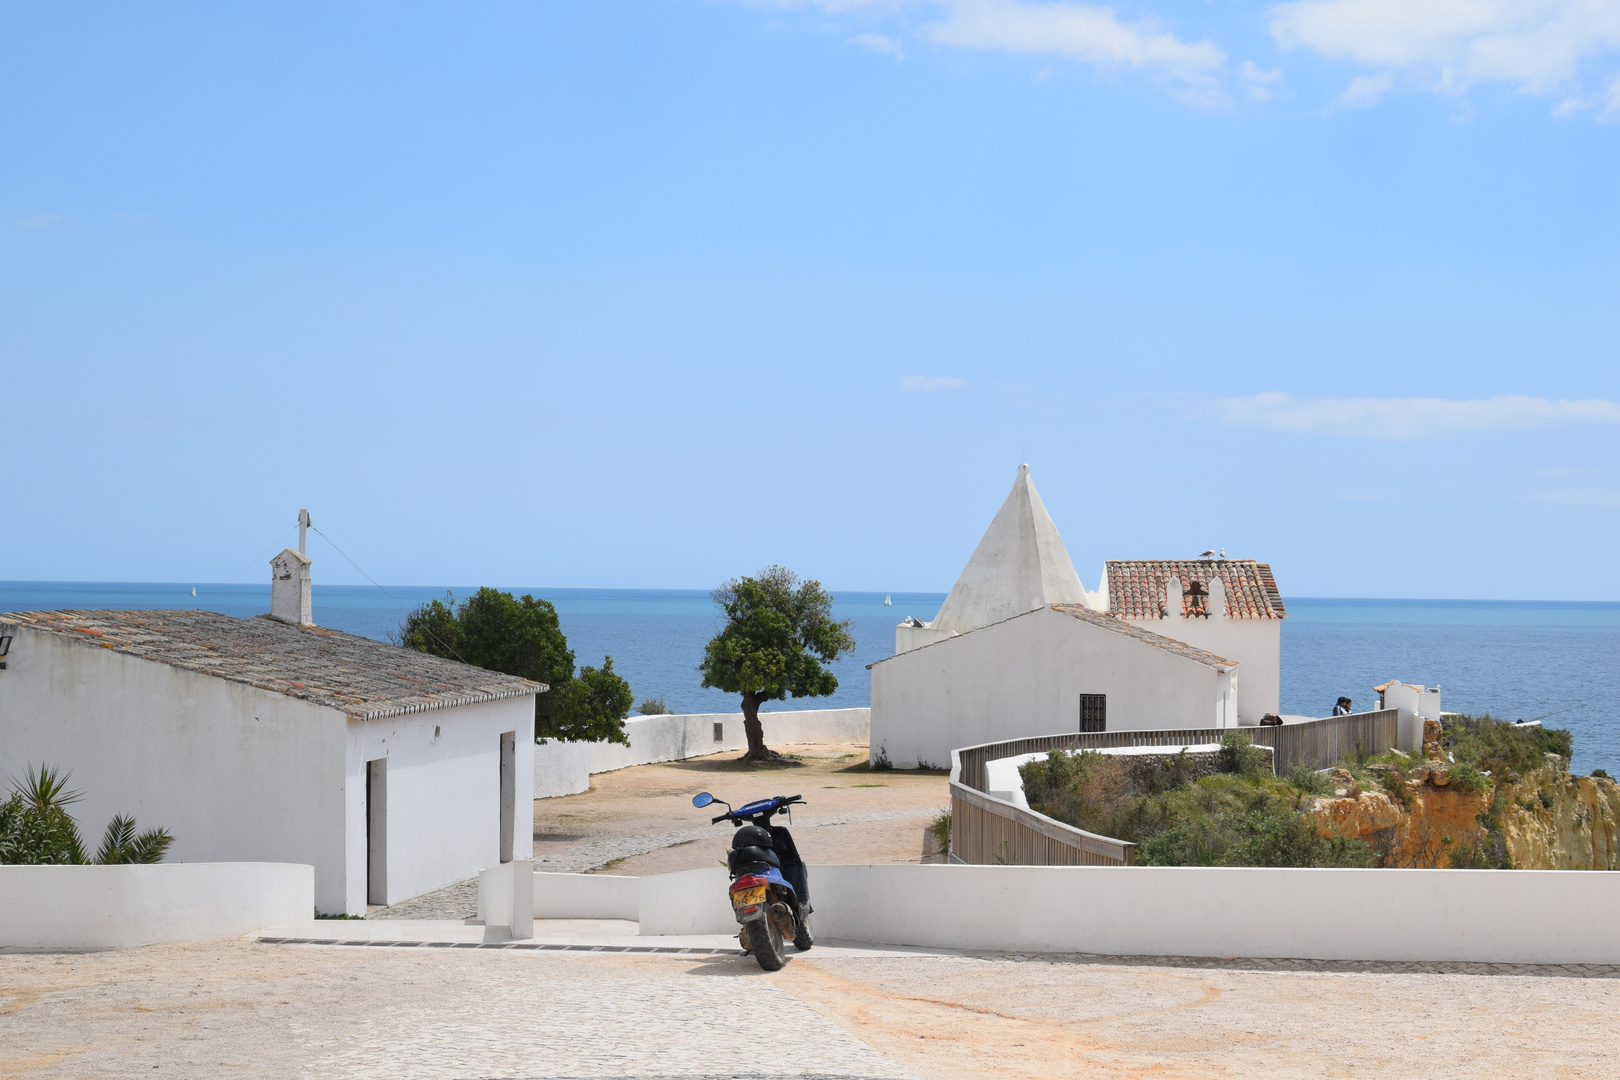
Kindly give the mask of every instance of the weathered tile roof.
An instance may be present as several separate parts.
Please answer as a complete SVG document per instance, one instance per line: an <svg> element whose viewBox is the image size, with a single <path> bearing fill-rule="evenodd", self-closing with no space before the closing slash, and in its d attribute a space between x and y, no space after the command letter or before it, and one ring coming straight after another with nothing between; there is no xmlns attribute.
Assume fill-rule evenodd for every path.
<svg viewBox="0 0 1620 1080"><path fill-rule="evenodd" d="M1141 628L1107 613L1097 612L1083 605L1065 604L1051 605L1054 610L1105 629L1134 638L1146 644L1173 652L1203 664L1225 670L1236 668L1239 663L1174 639Z"/></svg>
<svg viewBox="0 0 1620 1080"><path fill-rule="evenodd" d="M321 627L298 627L263 616L243 619L206 611L104 611L41 611L0 613L0 628L8 623L47 631L89 647L100 647L328 706L357 719L372 719L541 693L546 685Z"/></svg>
<svg viewBox="0 0 1620 1080"><path fill-rule="evenodd" d="M1183 586L1183 616L1201 617L1207 614L1194 600L1189 585L1195 583L1207 590L1210 581L1218 576L1223 584L1229 617L1237 619L1280 619L1288 617L1269 564L1243 559L1194 559L1190 560L1111 560L1106 563L1106 572L1110 614L1125 619L1158 619L1165 613L1167 579L1174 574Z"/></svg>

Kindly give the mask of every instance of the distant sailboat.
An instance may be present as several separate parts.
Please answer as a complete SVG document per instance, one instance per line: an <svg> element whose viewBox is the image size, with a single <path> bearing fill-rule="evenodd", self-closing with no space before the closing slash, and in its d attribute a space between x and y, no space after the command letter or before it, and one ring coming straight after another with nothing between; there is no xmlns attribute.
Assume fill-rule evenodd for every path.
<svg viewBox="0 0 1620 1080"><path fill-rule="evenodd" d="M197 593L195 586L191 591L192 596L194 597L198 594Z"/></svg>
<svg viewBox="0 0 1620 1080"><path fill-rule="evenodd" d="M892 606L892 600L890 595L886 594L884 602L883 601L884 606Z"/></svg>

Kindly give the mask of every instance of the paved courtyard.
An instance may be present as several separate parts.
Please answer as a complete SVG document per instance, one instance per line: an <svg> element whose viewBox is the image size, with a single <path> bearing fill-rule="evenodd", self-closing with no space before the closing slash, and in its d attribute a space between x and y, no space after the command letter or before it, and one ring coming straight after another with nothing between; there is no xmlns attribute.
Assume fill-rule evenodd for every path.
<svg viewBox="0 0 1620 1080"><path fill-rule="evenodd" d="M795 956L784 970L767 976L750 959L723 952L666 955L499 948L319 946L232 941L101 953L0 955L0 1077L198 1077L650 1078L843 1077L878 1078L1236 1077L1613 1077L1620 1074L1620 980L1611 969L1485 975L1464 969L1389 970L1370 965L1292 971L1273 966L931 955L858 955L847 949Z"/></svg>

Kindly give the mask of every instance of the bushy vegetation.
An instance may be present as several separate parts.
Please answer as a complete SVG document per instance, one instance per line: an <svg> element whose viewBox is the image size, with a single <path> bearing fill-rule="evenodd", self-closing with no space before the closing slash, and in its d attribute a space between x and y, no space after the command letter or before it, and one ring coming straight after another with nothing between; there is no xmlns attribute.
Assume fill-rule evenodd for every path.
<svg viewBox="0 0 1620 1080"><path fill-rule="evenodd" d="M614 672L610 655L599 668L586 666L575 672L575 653L569 648L553 604L527 594L520 598L491 588L482 588L458 605L453 595L426 603L410 613L393 638L395 643L419 651L547 684L550 690L536 696L536 739L629 743L623 727L635 699L628 682Z"/></svg>
<svg viewBox="0 0 1620 1080"><path fill-rule="evenodd" d="M81 799L83 793L66 789L66 779L56 769L42 765L37 772L32 769L22 781L14 784L12 795L0 805L0 864L10 865L159 863L172 843L172 836L164 829L156 828L137 834L134 818L118 814L108 825L95 857L88 858L78 826L66 808Z"/></svg>
<svg viewBox="0 0 1620 1080"><path fill-rule="evenodd" d="M1544 754L1553 753L1568 759L1572 754L1572 735L1568 730L1544 728L1521 728L1489 716L1449 715L1443 719L1441 746L1459 765L1467 765L1496 777L1503 777L1509 772L1521 774L1540 768L1545 762Z"/></svg>
<svg viewBox="0 0 1620 1080"><path fill-rule="evenodd" d="M636 706L636 712L642 716L667 715L671 712L661 695L644 697Z"/></svg>
<svg viewBox="0 0 1620 1080"><path fill-rule="evenodd" d="M1187 754L1168 754L1153 760L1149 768L1134 768L1129 758L1092 752L1070 754L1058 749L1022 768L1026 801L1038 812L1081 829L1138 843L1138 865L1167 865L1322 867L1374 865L1374 852L1358 840L1323 835L1303 812L1327 782L1313 773L1297 771L1284 779L1271 776L1270 755L1239 732L1224 739L1217 773L1203 776Z"/></svg>

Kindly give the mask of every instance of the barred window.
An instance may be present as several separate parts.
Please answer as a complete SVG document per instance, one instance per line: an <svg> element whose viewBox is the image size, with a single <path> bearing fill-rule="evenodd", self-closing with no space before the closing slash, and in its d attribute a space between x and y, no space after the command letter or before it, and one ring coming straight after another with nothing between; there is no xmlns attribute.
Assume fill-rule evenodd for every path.
<svg viewBox="0 0 1620 1080"><path fill-rule="evenodd" d="M1079 731L1082 733L1106 731L1106 694L1080 694L1080 722Z"/></svg>

